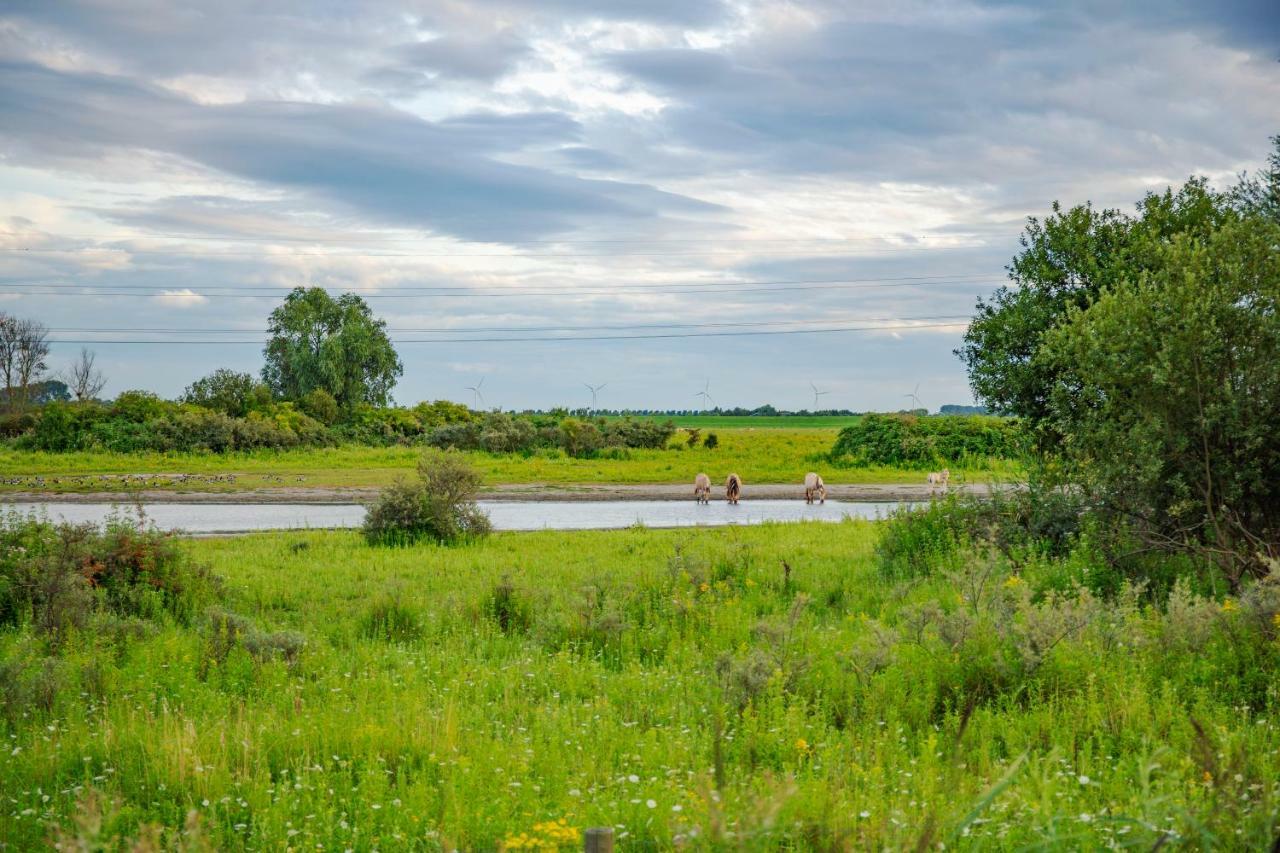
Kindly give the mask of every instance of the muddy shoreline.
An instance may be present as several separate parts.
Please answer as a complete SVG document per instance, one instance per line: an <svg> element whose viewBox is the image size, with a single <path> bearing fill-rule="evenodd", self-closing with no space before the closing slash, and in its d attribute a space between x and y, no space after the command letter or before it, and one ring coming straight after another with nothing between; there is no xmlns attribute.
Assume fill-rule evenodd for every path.
<svg viewBox="0 0 1280 853"><path fill-rule="evenodd" d="M380 492L378 488L296 488L254 489L231 492L183 492L159 489L65 493L24 491L0 494L0 503L108 503L243 504L277 503L284 504L354 504L370 502ZM692 486L683 484L640 484L618 485L582 484L513 484L490 487L482 491L479 499L490 501L548 501L693 500ZM924 484L842 484L828 486L828 498L847 501L919 501L941 493ZM803 499L803 488L795 484L747 484L742 499ZM991 491L987 483L951 487L953 491L984 495ZM723 488L713 489L712 500L723 500Z"/></svg>

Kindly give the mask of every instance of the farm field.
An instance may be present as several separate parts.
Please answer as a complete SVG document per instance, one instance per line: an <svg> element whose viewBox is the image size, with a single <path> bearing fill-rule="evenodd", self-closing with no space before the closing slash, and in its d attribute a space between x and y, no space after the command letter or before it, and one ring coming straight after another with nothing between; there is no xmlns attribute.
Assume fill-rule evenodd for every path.
<svg viewBox="0 0 1280 853"><path fill-rule="evenodd" d="M412 471L422 451L419 447L376 448L351 446L334 448L214 454L123 454L90 452L48 453L0 449L0 493L30 491L34 478L41 478L40 492L86 492L118 489L121 475L196 475L186 482L162 476L146 484L149 489L225 492L267 488L365 488L383 486ZM835 468L824 462L838 431L833 429L729 429L718 431L719 448L628 450L614 458L577 459L557 452L536 452L529 455L474 452L466 454L488 485L540 483L558 485L585 483L637 484L656 483L689 483L698 471L707 471L716 480L734 469L748 484L797 483L809 469L821 468L828 483L922 483L923 472L887 467ZM967 471L952 469L957 479L979 480L991 476L1017 478L1021 471L1014 463L997 463Z"/></svg>
<svg viewBox="0 0 1280 853"><path fill-rule="evenodd" d="M1239 614L1228 604L1190 599L1168 616L1123 597L1107 605L1083 593L1040 599L1046 575L973 559L951 576L892 582L876 569L876 524L851 522L720 530L505 534L463 547L371 548L352 533L284 534L183 542L182 548L225 580L219 607L236 614L238 634L219 633L200 615L184 626L166 618L127 630L71 635L57 658L46 658L28 629L0 631L0 660L6 661L0 759L0 841L21 850L46 843L52 825L77 826L81 838L133 838L142 823L179 827L217 849L580 849L584 826L613 825L620 849L871 849L1182 846L1261 850L1275 837L1280 791L1280 726L1259 708L1275 701L1274 660L1243 666L1229 648ZM269 650L300 648L291 661Z"/></svg>
<svg viewBox="0 0 1280 853"><path fill-rule="evenodd" d="M637 419L661 421L671 420L680 429L698 428L708 432L716 432L721 429L830 429L837 430L855 423L861 418L857 415L845 416L814 415L742 416L702 414L633 416ZM618 416L605 416L617 420Z"/></svg>

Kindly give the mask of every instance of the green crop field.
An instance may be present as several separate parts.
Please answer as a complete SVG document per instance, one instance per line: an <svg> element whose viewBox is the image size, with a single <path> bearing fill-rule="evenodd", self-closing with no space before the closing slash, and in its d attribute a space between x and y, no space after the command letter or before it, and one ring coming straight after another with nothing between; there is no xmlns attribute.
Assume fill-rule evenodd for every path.
<svg viewBox="0 0 1280 853"><path fill-rule="evenodd" d="M232 492L250 488L328 488L381 486L412 471L422 449L413 447L348 447L218 454L128 454L97 452L43 453L0 448L0 493L32 489L36 477L43 492L79 492L116 489L119 475L197 475L184 483L162 478L146 483L149 488L170 488L175 490ZM807 470L821 469L828 484L923 482L922 472L888 467L834 468L824 461L838 434L835 429L734 429L718 431L719 445L716 449L675 447L663 450L625 450L595 458L571 458L558 451L512 454L468 453L470 459L489 485L533 483L560 484L594 483L609 484L687 483L703 470L717 480L735 470L749 484L800 482ZM953 468L957 479L1014 478L1021 473L1017 465L996 460L965 469Z"/></svg>
<svg viewBox="0 0 1280 853"><path fill-rule="evenodd" d="M184 831L184 849L416 850L579 849L584 826L614 826L619 849L1099 849L1266 849L1277 834L1280 780L1275 640L1253 642L1246 604L1184 596L1162 611L1125 595L1107 603L1084 592L1048 594L1046 567L1033 559L1012 575L1008 565L972 555L952 572L898 583L883 578L875 563L876 524L850 522L710 530L504 534L464 547L371 548L355 533L296 533L185 542L181 548L224 579L219 606L235 613L236 632L220 632L199 614L185 625L163 616L65 636L54 652L29 627L0 629L0 847L28 850L47 844L57 826L77 837L74 849L118 849L147 823Z"/></svg>
<svg viewBox="0 0 1280 853"><path fill-rule="evenodd" d="M721 429L839 429L857 422L861 416L792 415L776 416L741 416L703 414L636 416L637 419L662 421L671 420L681 429L696 428L709 432L715 432Z"/></svg>

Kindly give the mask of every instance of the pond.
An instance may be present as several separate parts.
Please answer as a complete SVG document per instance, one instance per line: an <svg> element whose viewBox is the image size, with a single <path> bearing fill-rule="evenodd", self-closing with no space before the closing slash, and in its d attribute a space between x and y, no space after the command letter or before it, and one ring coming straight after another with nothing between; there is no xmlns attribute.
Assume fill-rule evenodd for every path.
<svg viewBox="0 0 1280 853"><path fill-rule="evenodd" d="M481 501L480 506L489 514L496 530L518 531L537 530L617 529L639 524L651 527L719 526L777 521L840 521L846 518L881 519L903 504L895 502L847 502L828 500L825 504L809 505L799 500L744 501L735 506L720 501L701 506L692 501ZM159 503L142 505L146 517L162 529L176 529L195 534L221 534L271 530L355 527L361 524L366 508L356 504L277 504L215 503L189 504ZM7 504L7 510L43 513L51 519L73 522L101 522L113 513L131 511L131 505L43 502Z"/></svg>

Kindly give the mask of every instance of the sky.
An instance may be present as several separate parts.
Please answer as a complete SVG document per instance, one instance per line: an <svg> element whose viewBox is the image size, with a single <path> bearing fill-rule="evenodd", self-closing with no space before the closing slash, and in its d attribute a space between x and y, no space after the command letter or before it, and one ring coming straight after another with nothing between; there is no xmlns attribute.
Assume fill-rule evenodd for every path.
<svg viewBox="0 0 1280 853"><path fill-rule="evenodd" d="M585 406L596 384L601 408L703 408L702 390L718 405L792 408L820 407L879 410L973 401L955 350L976 300L1001 285L1027 216L1045 215L1054 199L1129 209L1142 195L1201 173L1222 186L1261 163L1280 124L1280 8L1275 0L816 2L712 0L274 0L8 0L0 6L0 310L49 325L56 371L89 346L109 379L104 395L141 387L170 397L216 367L258 372L267 314L293 286L360 292L387 323L405 366L395 400L451 399L471 403L479 382L485 407Z"/></svg>

